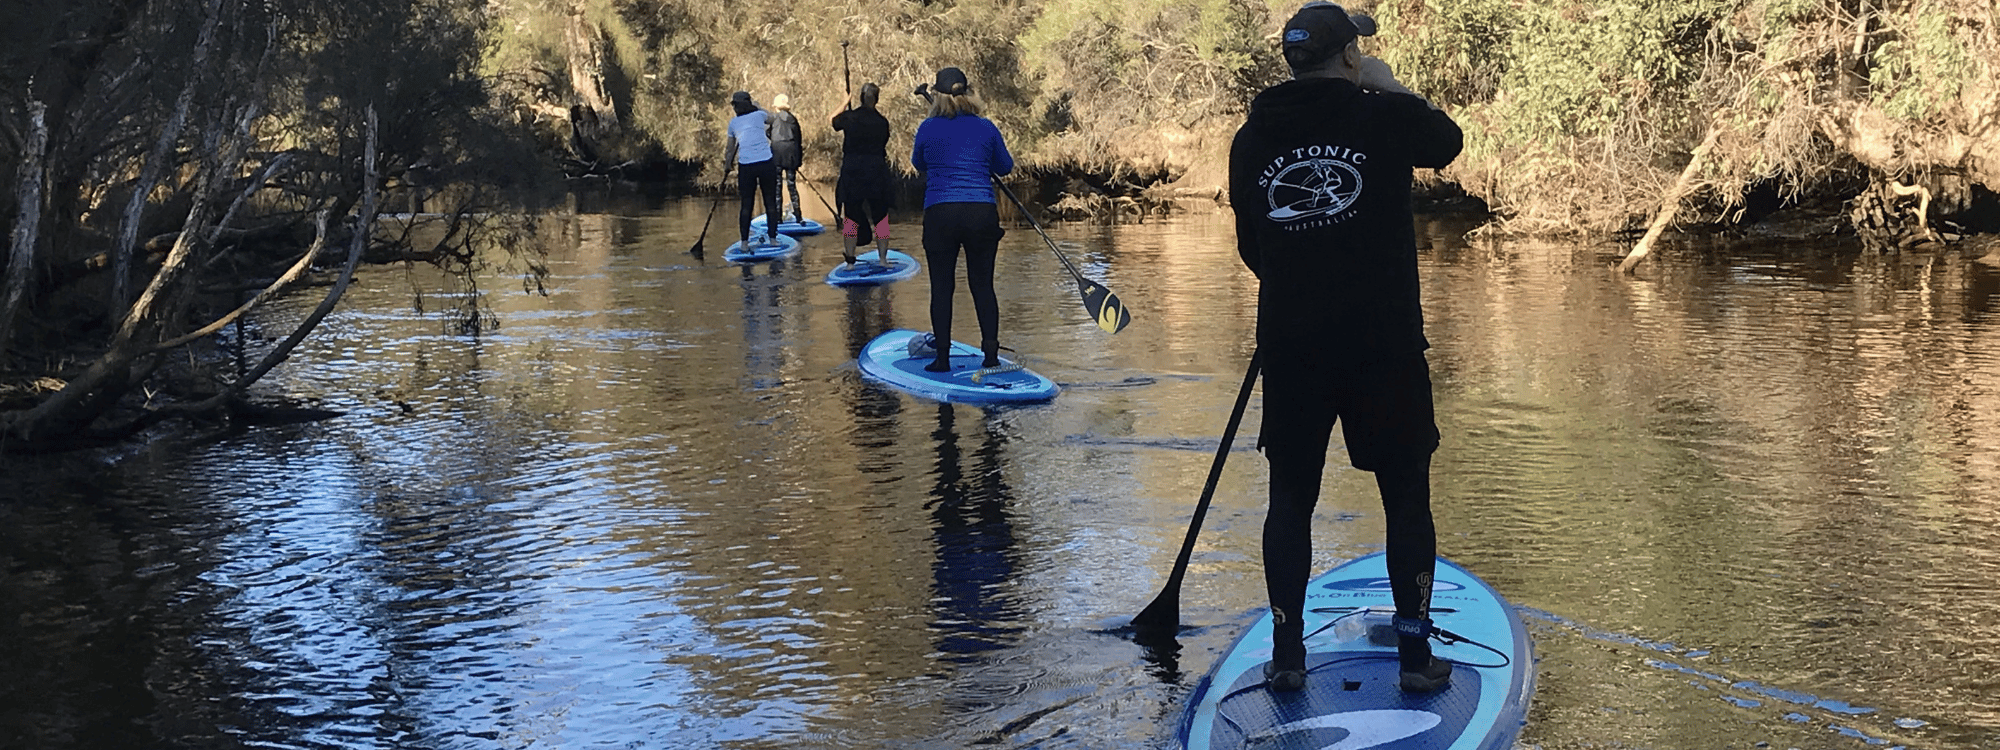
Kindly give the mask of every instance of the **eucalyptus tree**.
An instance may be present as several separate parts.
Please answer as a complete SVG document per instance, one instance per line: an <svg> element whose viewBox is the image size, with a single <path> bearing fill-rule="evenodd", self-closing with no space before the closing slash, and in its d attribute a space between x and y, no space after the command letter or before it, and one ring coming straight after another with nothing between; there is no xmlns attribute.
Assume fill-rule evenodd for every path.
<svg viewBox="0 0 2000 750"><path fill-rule="evenodd" d="M521 209L538 170L516 112L491 98L479 70L489 22L481 5L437 0L17 0L17 21L0 29L0 162L16 167L0 204L9 239L0 284L0 449L37 449L114 439L176 414L241 411L249 386L285 358L333 304L364 253L423 260L470 275L482 262L481 243L503 227L480 220L503 202ZM329 262L342 270L320 310L237 377L173 365L199 356L168 356L207 343L226 326ZM384 203L431 208L443 227L418 247L413 234L382 231L375 220ZM123 398L140 387L155 395L140 407Z"/></svg>

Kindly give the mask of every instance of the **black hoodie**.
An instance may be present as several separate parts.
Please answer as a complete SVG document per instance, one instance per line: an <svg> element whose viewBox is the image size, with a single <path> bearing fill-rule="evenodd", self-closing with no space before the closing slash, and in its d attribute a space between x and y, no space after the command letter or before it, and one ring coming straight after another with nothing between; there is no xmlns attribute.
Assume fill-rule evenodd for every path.
<svg viewBox="0 0 2000 750"><path fill-rule="evenodd" d="M1240 256L1260 280L1258 336L1268 368L1315 367L1340 360L1425 351L1411 199L1412 169L1446 167L1462 149L1462 131L1449 117L1413 95L1363 90L1344 78L1313 78L1284 82L1257 95L1230 149L1229 184Z"/></svg>

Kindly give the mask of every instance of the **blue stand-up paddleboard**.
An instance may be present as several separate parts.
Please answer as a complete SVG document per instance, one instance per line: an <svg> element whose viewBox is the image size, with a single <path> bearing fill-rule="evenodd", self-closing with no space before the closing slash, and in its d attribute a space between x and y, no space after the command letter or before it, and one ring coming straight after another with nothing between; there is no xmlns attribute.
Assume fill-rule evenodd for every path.
<svg viewBox="0 0 2000 750"><path fill-rule="evenodd" d="M793 237L781 234L773 241L767 238L759 231L753 231L747 250L742 242L733 243L724 253L724 259L733 262L757 262L789 257L798 253L801 247L800 241Z"/></svg>
<svg viewBox="0 0 2000 750"><path fill-rule="evenodd" d="M811 219L802 217L797 221L783 221L778 226L778 232L784 235L795 236L816 235L822 233L825 228L821 223ZM760 214L753 217L751 225L752 234L763 234L768 224L766 215Z"/></svg>
<svg viewBox="0 0 2000 750"><path fill-rule="evenodd" d="M1399 665L1392 626L1393 603L1382 552L1344 563L1309 583L1304 615L1308 674L1303 691L1283 693L1268 690L1263 670L1272 650L1272 620L1268 611L1250 627L1195 690L1181 723L1179 737L1187 750L1220 750L1224 748L1378 750L1510 750L1522 728L1534 687L1533 648L1518 614L1496 590L1469 572L1441 558L1436 563L1431 617L1448 642L1431 641L1435 657L1454 663L1450 686L1432 693L1403 693L1399 686Z"/></svg>
<svg viewBox="0 0 2000 750"><path fill-rule="evenodd" d="M904 252L892 249L887 252L888 258L886 262L879 260L879 252L874 250L859 253L854 264L840 263L827 273L826 283L837 286L867 286L884 284L912 277L918 273L919 264L915 258Z"/></svg>
<svg viewBox="0 0 2000 750"><path fill-rule="evenodd" d="M959 342L951 342L950 358L952 369L946 372L930 372L923 368L932 361L931 356L912 357L909 352L910 339L926 334L908 330L892 330L877 337L868 343L858 357L859 367L865 375L916 395L948 402L984 404L1033 403L1051 401L1061 389L1053 381L1003 358L1001 367L982 370L983 355L978 349Z"/></svg>

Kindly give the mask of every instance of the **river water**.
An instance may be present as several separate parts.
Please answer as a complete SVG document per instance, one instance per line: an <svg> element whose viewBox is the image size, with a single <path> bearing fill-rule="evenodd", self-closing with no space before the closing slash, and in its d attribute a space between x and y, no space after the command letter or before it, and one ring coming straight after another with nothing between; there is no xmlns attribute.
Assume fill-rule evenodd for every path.
<svg viewBox="0 0 2000 750"><path fill-rule="evenodd" d="M262 386L346 416L216 437L174 436L113 454L7 458L0 509L0 748L1143 748L1163 746L1188 691L1262 604L1257 547L1266 466L1241 440L1232 452L1184 589L1179 652L1147 652L1114 627L1152 600L1177 551L1251 352L1255 279L1241 269L1223 216L1051 228L1080 267L1122 297L1135 322L1115 337L1095 329L1055 258L1025 225L1007 235L999 268L1004 344L1066 388L1053 404L999 409L938 405L865 382L851 362L861 344L884 329L926 327L926 279L852 292L821 283L838 250L830 237L808 239L804 258L750 267L719 261L734 228L724 210L701 261L688 256L707 203L625 203L556 228L546 296L523 291L518 270L496 266L481 282L500 328L471 336L451 326L452 287L418 270L371 268L315 337ZM1616 247L1463 239L1465 219L1425 219L1423 269L1442 444L1433 477L1442 553L1491 581L1520 606L1538 648L1539 688L1521 744L1541 748L1993 748L2000 736L2000 345L1997 269L1953 255L1886 258L1771 238L1672 248L1629 279L1608 271ZM1334 457L1314 534L1321 567L1379 548L1382 530L1371 479ZM317 300L311 290L253 326L266 344Z"/></svg>

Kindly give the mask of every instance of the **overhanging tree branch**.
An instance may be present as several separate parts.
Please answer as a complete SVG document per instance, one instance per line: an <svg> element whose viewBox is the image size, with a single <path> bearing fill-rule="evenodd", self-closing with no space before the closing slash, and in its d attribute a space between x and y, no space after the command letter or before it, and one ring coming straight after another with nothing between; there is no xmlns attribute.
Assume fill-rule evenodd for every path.
<svg viewBox="0 0 2000 750"><path fill-rule="evenodd" d="M351 282L359 264L376 218L378 193L377 188L378 127L375 108L370 104L366 110L367 127L364 156L363 194L359 213L355 220L347 261L337 281L320 303L286 338L264 356L259 363L215 399L237 395L288 357L291 352L336 306Z"/></svg>

